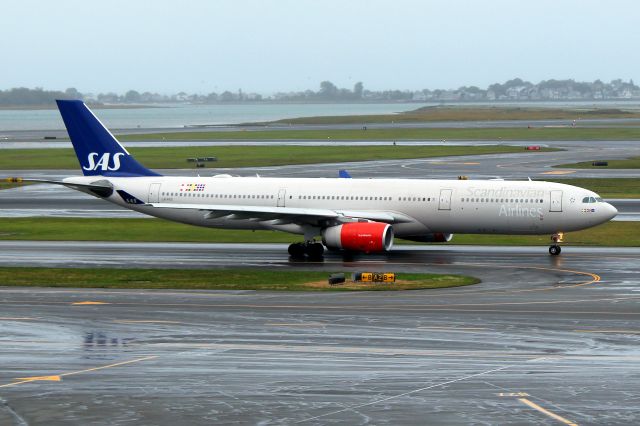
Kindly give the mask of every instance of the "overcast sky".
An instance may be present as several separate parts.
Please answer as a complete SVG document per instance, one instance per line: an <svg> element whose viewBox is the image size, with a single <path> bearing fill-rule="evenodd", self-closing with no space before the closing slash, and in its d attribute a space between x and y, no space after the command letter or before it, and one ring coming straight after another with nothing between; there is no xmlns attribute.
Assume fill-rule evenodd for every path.
<svg viewBox="0 0 640 426"><path fill-rule="evenodd" d="M349 87L361 80L368 89L391 89L456 88L463 85L485 86L516 77L535 82L548 78L585 80L623 78L640 82L640 1L545 0L446 1L377 0L247 0L61 1L20 0L3 2L0 23L0 90L18 86L60 89L75 87L82 92L124 91L131 89L169 94L181 91L205 93L240 89L267 94L279 91L317 89L321 80L330 80L340 87Z"/></svg>

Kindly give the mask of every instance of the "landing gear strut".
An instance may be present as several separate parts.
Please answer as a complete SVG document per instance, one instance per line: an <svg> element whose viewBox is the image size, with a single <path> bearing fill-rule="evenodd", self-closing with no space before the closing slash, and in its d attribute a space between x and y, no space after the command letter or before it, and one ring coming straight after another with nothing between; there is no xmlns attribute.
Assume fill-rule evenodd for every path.
<svg viewBox="0 0 640 426"><path fill-rule="evenodd" d="M324 251L324 247L322 243L316 242L313 240L302 243L294 243L289 246L288 251L290 256L295 259L304 259L306 255L310 259L322 259Z"/></svg>
<svg viewBox="0 0 640 426"><path fill-rule="evenodd" d="M560 232L559 233L552 235L551 239L553 243L549 248L549 254L555 256L559 255L561 252L561 248L559 244L557 244L563 242L563 234L564 233Z"/></svg>

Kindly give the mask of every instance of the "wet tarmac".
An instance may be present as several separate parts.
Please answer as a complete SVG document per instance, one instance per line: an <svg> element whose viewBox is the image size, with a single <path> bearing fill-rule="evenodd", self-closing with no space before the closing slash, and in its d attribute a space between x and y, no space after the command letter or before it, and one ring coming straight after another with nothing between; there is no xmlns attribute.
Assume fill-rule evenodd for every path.
<svg viewBox="0 0 640 426"><path fill-rule="evenodd" d="M0 287L0 425L63 424L261 424L607 424L634 423L640 415L640 261L640 249L565 247L560 257L549 257L546 247L400 246L391 253L346 259L329 253L322 262L290 262L284 245L0 241L1 266L209 268L214 280L216 268L232 267L323 270L327 272L374 271L460 273L480 277L483 283L467 288L403 292L288 293L241 291L103 290ZM601 158L624 158L640 154L638 142L556 142L570 151L239 169L160 171L169 175L217 173L270 176L336 176L338 168L347 168L354 177L479 178L638 177L638 170L555 170L551 165ZM0 214L100 217L133 217L131 213L74 191L46 185L0 191ZM80 171L21 171L24 177L61 178ZM622 214L637 215L639 200L614 200ZM0 170L0 177L16 173Z"/></svg>
<svg viewBox="0 0 640 426"><path fill-rule="evenodd" d="M461 175L474 179L500 178L511 179L555 179L585 177L608 178L619 177L623 178L640 177L640 172L636 169L611 169L606 167L583 169L559 168L554 166L585 161L619 159L640 156L640 143L636 141L546 141L543 145L563 149L563 151L541 152L525 151L524 146L538 143L523 141L514 141L507 144L523 147L522 153L515 153L457 156L417 159L369 161L258 167L230 168L166 169L157 171L166 175L201 175L205 176L223 173L244 176L254 176L258 174L262 176L291 177L336 177L338 169L348 169L353 176L359 178L385 177L454 179ZM25 177L49 179L58 179L68 176L79 175L81 172L79 168L71 170L0 170L0 178L18 175ZM468 143L474 145L496 144L502 142L481 141ZM342 145L361 145L366 150L366 144L342 141ZM415 141L410 144L433 144L433 141L423 142ZM369 141L368 144L391 142L383 142Z"/></svg>
<svg viewBox="0 0 640 426"><path fill-rule="evenodd" d="M548 257L545 247L401 247L392 253L348 260L329 254L322 263L292 262L286 258L284 245L163 244L3 242L1 263L59 266L183 266L212 269L231 266L289 269L318 269L330 272L360 270L452 272L478 276L484 282L470 287L426 291L306 293L237 291L103 290L0 287L0 343L0 424L160 424L508 424L633 424L640 415L640 309L640 250L566 247L560 257Z"/></svg>

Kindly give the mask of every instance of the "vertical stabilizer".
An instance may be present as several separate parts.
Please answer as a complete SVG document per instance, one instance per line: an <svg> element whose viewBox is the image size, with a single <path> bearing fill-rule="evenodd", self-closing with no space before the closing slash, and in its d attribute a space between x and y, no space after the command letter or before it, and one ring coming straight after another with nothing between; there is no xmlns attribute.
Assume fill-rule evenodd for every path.
<svg viewBox="0 0 640 426"><path fill-rule="evenodd" d="M111 176L116 177L139 176L160 176L156 173L147 169L135 160L83 102L78 100L56 100L57 104L81 167L85 176Z"/></svg>

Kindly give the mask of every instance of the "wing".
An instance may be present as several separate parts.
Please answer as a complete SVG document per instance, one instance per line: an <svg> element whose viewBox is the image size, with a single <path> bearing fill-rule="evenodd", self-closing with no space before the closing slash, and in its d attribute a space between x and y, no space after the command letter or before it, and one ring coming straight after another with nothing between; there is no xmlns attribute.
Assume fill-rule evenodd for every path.
<svg viewBox="0 0 640 426"><path fill-rule="evenodd" d="M202 205L167 203L150 203L151 207L163 209L181 209L202 211L206 218L211 219L222 218L232 220L246 219L260 221L276 221L280 224L293 223L320 226L332 221L340 223L363 219L393 224L414 221L409 217L395 212L379 211L359 211L305 208L232 205Z"/></svg>

